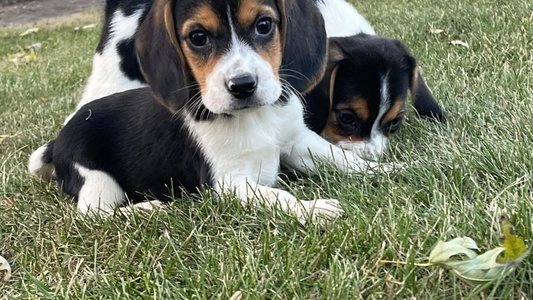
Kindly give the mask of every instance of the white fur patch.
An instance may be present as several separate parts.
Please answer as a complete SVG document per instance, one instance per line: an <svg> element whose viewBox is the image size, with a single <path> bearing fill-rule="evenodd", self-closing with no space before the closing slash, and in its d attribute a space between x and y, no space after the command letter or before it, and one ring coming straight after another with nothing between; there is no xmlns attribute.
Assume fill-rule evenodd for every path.
<svg viewBox="0 0 533 300"><path fill-rule="evenodd" d="M124 201L125 197L125 193L115 180L115 179L108 174L102 171L89 169L75 163L74 166L84 180L84 183L78 195L78 209L81 213L85 214L91 211L98 212L110 212Z"/></svg>
<svg viewBox="0 0 533 300"><path fill-rule="evenodd" d="M303 120L303 108L298 98L292 94L285 105L271 105L250 109L245 113L235 115L230 118L218 118L212 121L203 122L194 121L191 117L186 117L186 123L212 167L213 176L217 193L235 193L244 205L265 205L269 207L276 207L294 214L302 223L310 218L324 220L338 216L343 212L337 200L321 200L311 201L299 200L288 192L270 187L275 184L280 165L280 157L283 153L292 152L294 138L300 135L310 134L315 140L304 140L300 142L309 142L312 148L318 141L320 157L328 160L331 145L306 127ZM305 148L306 157L309 157L307 145L300 144Z"/></svg>
<svg viewBox="0 0 533 300"><path fill-rule="evenodd" d="M81 99L77 104L76 111L84 105L94 100L116 93L146 86L146 84L136 80L132 80L127 77L120 68L121 58L117 49L117 45L132 38L137 30L139 25L139 21L145 9L143 8L126 17L121 10L116 10L112 17L111 24L109 29L110 33L109 38L104 47L102 53L94 53L92 72L89 78ZM70 120L74 113L65 120L64 125Z"/></svg>
<svg viewBox="0 0 533 300"><path fill-rule="evenodd" d="M53 164L45 164L43 161L43 157L49 146L49 144L47 143L36 150L32 153L29 159L28 164L28 170L30 174L37 178L47 181L51 181L55 179L55 168Z"/></svg>
<svg viewBox="0 0 533 300"><path fill-rule="evenodd" d="M367 20L350 4L343 0L323 0L323 2L318 1L317 5L325 21L326 32L328 37L339 37L350 36L362 33L373 35L377 34Z"/></svg>

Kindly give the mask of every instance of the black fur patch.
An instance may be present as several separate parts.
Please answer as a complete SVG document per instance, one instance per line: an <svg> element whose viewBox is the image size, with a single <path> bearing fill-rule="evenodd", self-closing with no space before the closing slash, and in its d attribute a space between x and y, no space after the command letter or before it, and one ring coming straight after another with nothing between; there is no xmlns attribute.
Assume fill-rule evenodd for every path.
<svg viewBox="0 0 533 300"><path fill-rule="evenodd" d="M129 79L133 80L137 80L141 82L145 82L144 78L140 70L139 63L138 63L134 49L134 39L123 41L118 44L117 49L119 55L121 59L120 67L123 72Z"/></svg>
<svg viewBox="0 0 533 300"><path fill-rule="evenodd" d="M61 131L55 142L53 157L58 182L69 195L77 196L84 182L72 165L76 163L88 169L103 171L115 179L133 202L144 201L144 195L149 194L161 200L168 200L169 190L173 190L176 196L180 196L182 190L193 193L203 186L212 184L210 168L201 150L197 146L180 116L175 116L155 101L155 97L148 87L111 95L83 106Z"/></svg>

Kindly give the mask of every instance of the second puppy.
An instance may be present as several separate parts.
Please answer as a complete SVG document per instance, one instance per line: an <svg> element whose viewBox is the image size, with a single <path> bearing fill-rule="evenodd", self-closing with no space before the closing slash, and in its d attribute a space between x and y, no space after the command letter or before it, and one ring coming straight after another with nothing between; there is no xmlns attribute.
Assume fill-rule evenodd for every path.
<svg viewBox="0 0 533 300"><path fill-rule="evenodd" d="M440 109L418 72L416 60L402 43L396 40L365 34L359 34L354 36L329 38L328 64L325 75L319 85L305 96L307 112L306 121L309 127L331 142L345 149L354 151L373 159L378 159L386 148L388 135L397 131L400 127L405 114L406 99L409 91L416 110L422 112L424 108L432 108L425 114L438 118L443 118Z"/></svg>

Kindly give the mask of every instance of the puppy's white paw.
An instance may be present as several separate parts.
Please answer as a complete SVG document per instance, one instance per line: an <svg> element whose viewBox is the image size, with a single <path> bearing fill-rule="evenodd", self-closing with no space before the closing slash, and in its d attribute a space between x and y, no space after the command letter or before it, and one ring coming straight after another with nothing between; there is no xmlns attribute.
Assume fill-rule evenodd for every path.
<svg viewBox="0 0 533 300"><path fill-rule="evenodd" d="M142 202L127 206L119 208L120 212L124 213L125 214L130 214L137 210L141 209L142 210L151 211L155 209L160 209L164 208L165 203L162 202L158 200L154 200L152 201L148 201Z"/></svg>
<svg viewBox="0 0 533 300"><path fill-rule="evenodd" d="M150 211L156 209L156 208L161 209L164 207L164 203L160 201L156 200L152 200L154 201L148 201L137 203L133 205L125 207L121 207L120 210L123 212L128 212L128 213L132 212L137 209L140 209Z"/></svg>
<svg viewBox="0 0 533 300"><path fill-rule="evenodd" d="M302 200L298 205L300 207L296 207L295 211L300 222L303 224L310 220L324 226L328 224L329 222L342 215L345 211L341 208L339 200L333 199L318 199L309 201Z"/></svg>

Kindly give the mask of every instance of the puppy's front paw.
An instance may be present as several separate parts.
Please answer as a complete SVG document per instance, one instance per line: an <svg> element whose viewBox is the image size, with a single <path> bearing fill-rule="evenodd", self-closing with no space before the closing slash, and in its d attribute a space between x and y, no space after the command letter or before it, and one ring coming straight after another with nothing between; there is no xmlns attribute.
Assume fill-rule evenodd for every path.
<svg viewBox="0 0 533 300"><path fill-rule="evenodd" d="M308 221L316 222L323 226L327 225L329 222L342 215L345 211L341 208L339 200L334 199L319 199L315 200L307 201L304 200L299 202L299 209L296 209L296 213L299 220L303 225Z"/></svg>

